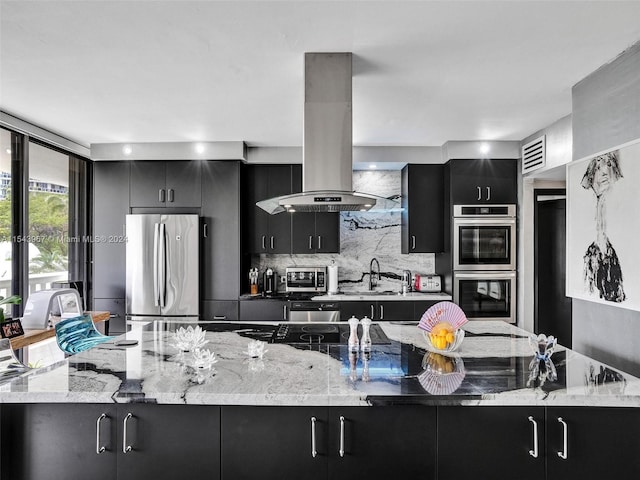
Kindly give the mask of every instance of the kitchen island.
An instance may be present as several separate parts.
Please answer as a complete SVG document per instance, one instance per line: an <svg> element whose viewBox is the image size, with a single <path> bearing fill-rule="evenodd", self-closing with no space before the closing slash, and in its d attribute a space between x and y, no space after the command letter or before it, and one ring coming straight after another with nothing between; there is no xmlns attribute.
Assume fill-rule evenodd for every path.
<svg viewBox="0 0 640 480"><path fill-rule="evenodd" d="M184 324L159 319L135 324L125 338L138 340L138 346L122 347L110 342L0 386L2 421L2 468L9 478L57 478L37 476L53 470L63 444L71 456L88 447L89 455L76 477L67 470L64 478L113 478L135 478L134 474L152 478L283 478L346 478L356 474L377 477L420 474L423 478L565 478L594 478L595 472L640 472L640 462L634 452L640 451L640 380L560 346L551 357L553 365L533 361L527 332L502 322L471 322L466 325L467 336L457 352L446 356L433 353L415 322L380 322L383 334L369 352L351 353L346 345L267 343L263 358L254 358L248 353L249 342L273 340L279 325L274 323L201 322L208 343L201 348L215 353L217 361L211 370L194 367L192 352L181 352L172 345L175 330ZM615 456L616 463L602 462L603 451ZM24 454L41 445L42 457ZM47 456L46 440L57 444ZM617 439L623 436L628 444L622 450ZM457 455L464 455L465 462L456 461ZM497 472L493 461L501 463Z"/></svg>

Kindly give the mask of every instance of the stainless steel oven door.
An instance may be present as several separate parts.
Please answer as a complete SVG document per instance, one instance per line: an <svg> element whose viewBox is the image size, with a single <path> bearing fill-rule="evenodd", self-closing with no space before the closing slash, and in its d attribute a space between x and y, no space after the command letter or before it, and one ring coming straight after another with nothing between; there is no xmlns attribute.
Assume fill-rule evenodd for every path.
<svg viewBox="0 0 640 480"><path fill-rule="evenodd" d="M510 323L516 323L516 271L512 272L454 272L454 302L459 305L469 320L501 320Z"/></svg>
<svg viewBox="0 0 640 480"><path fill-rule="evenodd" d="M512 217L492 218L462 217L453 219L453 270L516 270L516 219Z"/></svg>

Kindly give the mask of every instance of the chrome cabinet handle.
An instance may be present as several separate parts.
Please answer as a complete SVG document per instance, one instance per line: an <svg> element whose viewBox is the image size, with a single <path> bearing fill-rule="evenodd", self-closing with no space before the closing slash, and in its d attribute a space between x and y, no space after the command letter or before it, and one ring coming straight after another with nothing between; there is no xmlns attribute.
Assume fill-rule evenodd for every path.
<svg viewBox="0 0 640 480"><path fill-rule="evenodd" d="M414 235L411 236L412 240L412 250L415 250L416 246L416 236Z"/></svg>
<svg viewBox="0 0 640 480"><path fill-rule="evenodd" d="M174 202L174 189L170 189L172 188L168 189L168 202Z"/></svg>
<svg viewBox="0 0 640 480"><path fill-rule="evenodd" d="M374 304L370 304L371 316L372 321L375 317Z"/></svg>
<svg viewBox="0 0 640 480"><path fill-rule="evenodd" d="M274 247L274 236L271 236L270 239L270 247L273 251Z"/></svg>
<svg viewBox="0 0 640 480"><path fill-rule="evenodd" d="M203 226L203 234L204 238L208 238L208 225L206 222Z"/></svg>
<svg viewBox="0 0 640 480"><path fill-rule="evenodd" d="M489 187L486 187L487 191L487 201L490 201L491 197L491 187L487 186Z"/></svg>
<svg viewBox="0 0 640 480"><path fill-rule="evenodd" d="M534 458L538 458L538 426L536 420L532 417L534 416L529 416L528 419L532 424L533 426L533 449L529 450L529 454Z"/></svg>
<svg viewBox="0 0 640 480"><path fill-rule="evenodd" d="M164 203L165 201L165 190L163 189L159 189L158 194L159 192L158 199L160 203Z"/></svg>
<svg viewBox="0 0 640 480"><path fill-rule="evenodd" d="M100 442L101 434L101 422L105 417L106 419L106 415L107 414L103 413L97 418L96 423L96 454L100 454L102 453L106 450L105 446L101 446Z"/></svg>
<svg viewBox="0 0 640 480"><path fill-rule="evenodd" d="M316 441L316 417L311 417L311 453L313 458L316 458L317 454Z"/></svg>
<svg viewBox="0 0 640 480"><path fill-rule="evenodd" d="M262 235L261 239L262 245L262 249L265 250L266 250L266 235Z"/></svg>
<svg viewBox="0 0 640 480"><path fill-rule="evenodd" d="M287 321L287 306L285 303L283 306L283 320Z"/></svg>
<svg viewBox="0 0 640 480"><path fill-rule="evenodd" d="M318 235L318 249L322 249L322 236Z"/></svg>
<svg viewBox="0 0 640 480"><path fill-rule="evenodd" d="M214 315L213 318L213 320L225 320L227 319L226 315Z"/></svg>
<svg viewBox="0 0 640 480"><path fill-rule="evenodd" d="M477 200L480 201L481 199L481 187L479 186L477 186L478 193L478 197Z"/></svg>
<svg viewBox="0 0 640 480"><path fill-rule="evenodd" d="M340 457L344 457L345 451L344 445L345 435L345 420L344 416L340 416L340 438L339 453Z"/></svg>
<svg viewBox="0 0 640 480"><path fill-rule="evenodd" d="M118 318L121 316L118 314L110 314L109 316L110 320L112 318Z"/></svg>
<svg viewBox="0 0 640 480"><path fill-rule="evenodd" d="M565 460L568 458L568 426L566 422L564 421L562 417L558 417L557 421L563 425L563 450L557 452L557 455L561 458Z"/></svg>
<svg viewBox="0 0 640 480"><path fill-rule="evenodd" d="M313 236L310 235L309 238L309 250L312 250L313 248Z"/></svg>
<svg viewBox="0 0 640 480"><path fill-rule="evenodd" d="M123 437L122 450L124 454L128 453L132 450L132 446L131 445L127 445L127 428L128 420L132 418L133 416L131 412L129 412L125 417L123 421Z"/></svg>
<svg viewBox="0 0 640 480"><path fill-rule="evenodd" d="M384 318L384 310L383 305L380 305L380 320L383 320Z"/></svg>

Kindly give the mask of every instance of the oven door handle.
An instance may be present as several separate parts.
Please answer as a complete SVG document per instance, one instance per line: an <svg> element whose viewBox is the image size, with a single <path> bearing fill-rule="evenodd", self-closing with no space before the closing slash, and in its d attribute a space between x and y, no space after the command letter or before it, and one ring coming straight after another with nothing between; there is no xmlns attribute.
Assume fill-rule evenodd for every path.
<svg viewBox="0 0 640 480"><path fill-rule="evenodd" d="M467 272L463 273L459 272L455 272L454 276L455 278L466 279L489 280L508 280L516 278L516 271L505 271L503 272Z"/></svg>

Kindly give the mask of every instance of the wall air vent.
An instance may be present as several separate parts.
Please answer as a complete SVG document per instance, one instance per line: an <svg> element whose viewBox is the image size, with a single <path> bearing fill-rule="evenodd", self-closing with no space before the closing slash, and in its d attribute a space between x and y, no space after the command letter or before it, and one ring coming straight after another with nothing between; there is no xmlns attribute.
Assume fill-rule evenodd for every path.
<svg viewBox="0 0 640 480"><path fill-rule="evenodd" d="M544 134L543 136L537 138L530 142L522 146L522 173L526 174L541 168L545 166L546 162L546 153L545 149L546 145L546 138Z"/></svg>

